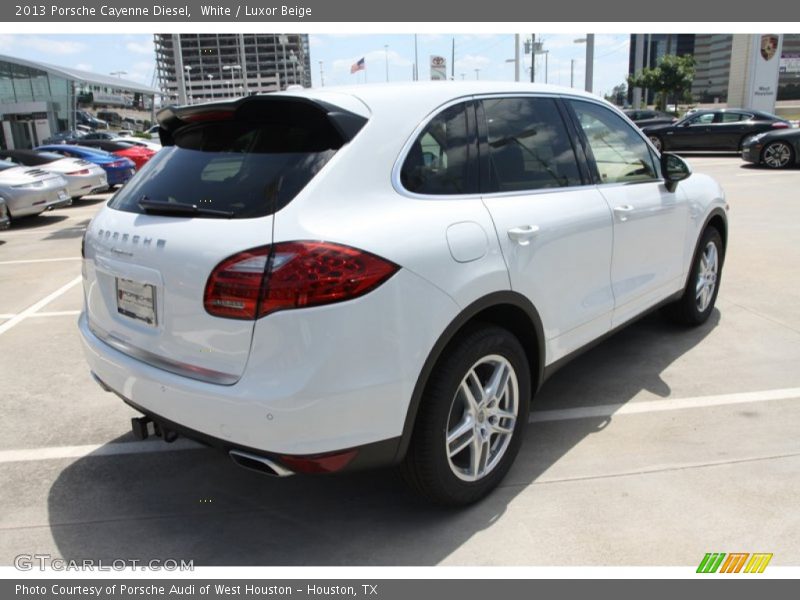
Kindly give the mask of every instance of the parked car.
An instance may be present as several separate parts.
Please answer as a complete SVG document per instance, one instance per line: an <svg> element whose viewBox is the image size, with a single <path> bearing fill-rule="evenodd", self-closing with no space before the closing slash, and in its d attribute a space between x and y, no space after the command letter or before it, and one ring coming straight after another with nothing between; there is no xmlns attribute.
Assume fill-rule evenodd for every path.
<svg viewBox="0 0 800 600"><path fill-rule="evenodd" d="M90 127L92 130L99 129L104 129L108 127L107 121L97 118L93 116L85 110L78 110L76 113L76 119L79 124Z"/></svg>
<svg viewBox="0 0 800 600"><path fill-rule="evenodd" d="M653 125L670 124L675 123L678 119L672 114L654 110L634 109L629 109L622 111L639 127Z"/></svg>
<svg viewBox="0 0 800 600"><path fill-rule="evenodd" d="M153 150L137 145L126 142L106 140L82 140L75 142L79 145L100 149L118 156L127 158L133 161L137 169L141 169L155 153Z"/></svg>
<svg viewBox="0 0 800 600"><path fill-rule="evenodd" d="M740 151L745 138L760 132L791 127L789 122L774 115L760 111L735 109L699 110L671 125L660 125L646 126L642 128L653 144L659 151L666 150Z"/></svg>
<svg viewBox="0 0 800 600"><path fill-rule="evenodd" d="M59 154L26 150L5 150L0 152L0 158L18 165L32 167L37 167L45 171L61 174L66 180L67 192L72 199L77 199L85 195L108 189L108 183L105 171L100 167L84 159L72 158L67 158Z"/></svg>
<svg viewBox="0 0 800 600"><path fill-rule="evenodd" d="M784 168L800 164L800 129L782 129L760 133L749 137L743 142L742 155L743 160L757 164L762 164L772 169Z"/></svg>
<svg viewBox="0 0 800 600"><path fill-rule="evenodd" d="M83 138L86 134L85 132L76 129L57 133L45 139L42 143L47 144L57 144L72 143L77 140Z"/></svg>
<svg viewBox="0 0 800 600"><path fill-rule="evenodd" d="M144 139L136 137L117 137L110 141L120 142L148 149L153 152L157 152L162 149L162 145L155 141L148 139Z"/></svg>
<svg viewBox="0 0 800 600"><path fill-rule="evenodd" d="M63 176L36 168L23 167L4 160L0 160L0 195L5 201L11 220L23 217L37 215L45 211L70 205L72 201L66 190L67 182Z"/></svg>
<svg viewBox="0 0 800 600"><path fill-rule="evenodd" d="M36 150L54 153L62 156L82 159L99 166L105 171L109 186L123 185L136 173L135 163L129 159L117 156L99 149L66 144L60 145L48 145L37 147Z"/></svg>
<svg viewBox="0 0 800 600"><path fill-rule="evenodd" d="M169 143L92 220L83 239L85 305L78 322L89 366L96 380L145 416L133 422L138 437L148 436L152 420L167 441L181 434L221 448L239 464L270 475L333 472L400 463L410 485L435 502L458 505L476 501L496 486L510 468L528 426L529 400L545 379L573 356L617 328L662 305L682 324L702 325L714 310L727 239L726 201L719 185L671 153L657 154L643 134L619 111L591 94L550 86L479 81L300 90L162 110L157 116Z"/></svg>
<svg viewBox="0 0 800 600"><path fill-rule="evenodd" d="M159 140L159 130L160 126L158 125L154 125L148 129L146 133L150 139L157 140Z"/></svg>
<svg viewBox="0 0 800 600"><path fill-rule="evenodd" d="M102 131L104 132L95 132L87 134L80 139L84 140L111 140L119 136L116 132Z"/></svg>
<svg viewBox="0 0 800 600"><path fill-rule="evenodd" d="M4 230L9 228L10 224L10 219L8 211L6 202L4 198L0 197L0 230Z"/></svg>
<svg viewBox="0 0 800 600"><path fill-rule="evenodd" d="M110 125L120 125L122 122L122 116L118 113L114 111L109 111L105 110L96 112L97 118L106 121Z"/></svg>

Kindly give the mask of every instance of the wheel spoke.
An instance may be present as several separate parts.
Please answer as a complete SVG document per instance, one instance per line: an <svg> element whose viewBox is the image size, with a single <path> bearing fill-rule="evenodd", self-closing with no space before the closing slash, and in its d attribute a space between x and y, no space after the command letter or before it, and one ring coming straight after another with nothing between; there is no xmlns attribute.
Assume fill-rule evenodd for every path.
<svg viewBox="0 0 800 600"><path fill-rule="evenodd" d="M516 420L513 416L506 418L505 425L499 420L491 425L493 431L499 434L508 435L513 433L516 424Z"/></svg>
<svg viewBox="0 0 800 600"><path fill-rule="evenodd" d="M483 475L488 461L489 447L489 441L481 439L478 435L474 436L470 447L471 449L470 474L476 479Z"/></svg>
<svg viewBox="0 0 800 600"><path fill-rule="evenodd" d="M485 391L485 397L487 401L498 400L504 392L507 384L510 372L506 364L507 363L498 363L495 368L489 381L487 389Z"/></svg>
<svg viewBox="0 0 800 600"><path fill-rule="evenodd" d="M460 387L465 397L468 406L471 411L477 411L479 406L483 399L483 388L477 375L473 369L468 374L462 383Z"/></svg>
<svg viewBox="0 0 800 600"><path fill-rule="evenodd" d="M448 433L447 437L448 453L451 458L455 456L461 452L472 443L475 437L473 425L473 421L471 417L465 417L452 431Z"/></svg>

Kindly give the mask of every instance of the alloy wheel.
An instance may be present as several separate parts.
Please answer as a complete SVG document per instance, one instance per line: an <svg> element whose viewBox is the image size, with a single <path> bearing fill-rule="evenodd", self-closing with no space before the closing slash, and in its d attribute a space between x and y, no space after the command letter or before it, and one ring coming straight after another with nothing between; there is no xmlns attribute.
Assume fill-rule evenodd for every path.
<svg viewBox="0 0 800 600"><path fill-rule="evenodd" d="M788 165L791 159L791 148L786 144L782 142L773 142L764 149L763 158L764 162L768 167L775 168L782 168Z"/></svg>
<svg viewBox="0 0 800 600"><path fill-rule="evenodd" d="M716 245L713 241L709 241L705 247L701 258L696 283L695 294L697 310L701 313L707 309L713 297L716 286L719 264L718 250Z"/></svg>

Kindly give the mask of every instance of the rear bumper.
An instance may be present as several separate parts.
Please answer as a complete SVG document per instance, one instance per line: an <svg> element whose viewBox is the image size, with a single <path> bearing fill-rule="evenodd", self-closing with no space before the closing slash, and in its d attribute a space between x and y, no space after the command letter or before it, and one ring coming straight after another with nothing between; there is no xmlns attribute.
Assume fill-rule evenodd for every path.
<svg viewBox="0 0 800 600"><path fill-rule="evenodd" d="M129 179L131 179L135 172L135 167L128 168L110 169L106 171L107 177L107 184L110 186L125 184Z"/></svg>
<svg viewBox="0 0 800 600"><path fill-rule="evenodd" d="M218 385L173 373L136 359L106 344L91 331L85 312L78 321L89 368L105 385L142 413L155 416L154 420L169 422L175 431L188 430L187 436L221 448L238 448L268 456L307 456L372 446L381 448L364 463L373 466L379 460L391 463L388 450L403 436L406 417L420 370L437 338L458 312L455 303L436 288L410 272L402 270L380 288L353 301L310 309L278 312L256 322L250 357L242 377L231 385Z"/></svg>

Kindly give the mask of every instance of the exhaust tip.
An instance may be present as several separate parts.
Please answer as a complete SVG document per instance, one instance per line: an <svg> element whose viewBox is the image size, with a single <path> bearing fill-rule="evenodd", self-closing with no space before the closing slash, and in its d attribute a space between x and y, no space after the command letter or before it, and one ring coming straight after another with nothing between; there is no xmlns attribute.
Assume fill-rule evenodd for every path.
<svg viewBox="0 0 800 600"><path fill-rule="evenodd" d="M279 477L286 477L294 474L292 471L265 457L237 450L230 450L229 455L235 464L246 469L255 471L264 475Z"/></svg>

